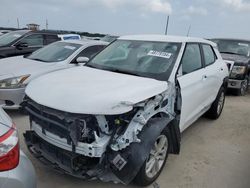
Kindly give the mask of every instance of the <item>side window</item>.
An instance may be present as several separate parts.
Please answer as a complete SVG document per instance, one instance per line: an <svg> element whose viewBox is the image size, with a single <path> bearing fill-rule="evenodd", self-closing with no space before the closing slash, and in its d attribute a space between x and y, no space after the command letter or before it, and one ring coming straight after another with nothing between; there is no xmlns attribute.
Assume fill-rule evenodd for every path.
<svg viewBox="0 0 250 188"><path fill-rule="evenodd" d="M27 43L29 47L30 46L42 46L44 45L43 41L44 43L43 39L43 35L37 34L33 34L35 35L30 35L20 40L20 43Z"/></svg>
<svg viewBox="0 0 250 188"><path fill-rule="evenodd" d="M201 56L200 49L198 44L187 44L186 47L182 60L182 65L183 75L190 73L201 68L202 68L202 61Z"/></svg>
<svg viewBox="0 0 250 188"><path fill-rule="evenodd" d="M205 65L207 66L213 64L216 60L217 59L213 50L211 46L209 45L207 45L203 44L202 47L204 55Z"/></svg>
<svg viewBox="0 0 250 188"><path fill-rule="evenodd" d="M86 48L81 52L80 53L78 56L79 57L86 57L91 58L97 54L98 53L106 47L102 45L97 45L99 46L91 46Z"/></svg>
<svg viewBox="0 0 250 188"><path fill-rule="evenodd" d="M60 40L58 36L56 35L45 35L46 44L51 44L52 43Z"/></svg>

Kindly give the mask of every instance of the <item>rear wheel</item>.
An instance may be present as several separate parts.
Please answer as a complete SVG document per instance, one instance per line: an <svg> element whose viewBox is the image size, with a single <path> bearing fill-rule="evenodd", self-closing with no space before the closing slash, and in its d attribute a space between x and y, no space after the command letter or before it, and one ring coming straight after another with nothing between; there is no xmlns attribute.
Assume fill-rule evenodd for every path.
<svg viewBox="0 0 250 188"><path fill-rule="evenodd" d="M220 116L224 107L225 97L225 91L224 87L221 87L221 88L215 100L208 111L206 115L207 115L208 118L213 119L218 119Z"/></svg>
<svg viewBox="0 0 250 188"><path fill-rule="evenodd" d="M246 94L248 90L249 80L249 76L246 76L245 80L241 83L241 88L237 90L237 93L235 93L239 96L243 96L246 95Z"/></svg>
<svg viewBox="0 0 250 188"><path fill-rule="evenodd" d="M168 155L169 152L170 138L168 129L165 129L156 140L153 146L147 159L144 163L142 167L136 177L134 181L137 185L142 186L147 186L151 184L157 179L161 172L166 162Z"/></svg>

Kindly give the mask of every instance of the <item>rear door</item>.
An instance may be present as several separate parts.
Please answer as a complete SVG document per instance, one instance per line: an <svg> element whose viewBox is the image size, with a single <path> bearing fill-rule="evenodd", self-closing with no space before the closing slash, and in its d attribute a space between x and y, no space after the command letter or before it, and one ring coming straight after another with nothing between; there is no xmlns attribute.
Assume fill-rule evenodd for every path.
<svg viewBox="0 0 250 188"><path fill-rule="evenodd" d="M208 107L212 104L215 99L222 84L221 81L221 73L225 72L224 71L223 69L224 69L221 63L221 61L219 61L213 49L213 47L208 44L201 44L202 53L204 61L205 67L205 71L204 75L206 78L204 81L204 87L203 92L205 96L204 105L204 107Z"/></svg>
<svg viewBox="0 0 250 188"><path fill-rule="evenodd" d="M184 52L181 62L180 68L182 71L182 75L178 77L178 81L181 89L182 105L181 111L180 128L182 132L185 129L200 117L204 108L203 104L205 99L204 92L203 93L204 86L204 82L206 78L204 76L205 72L202 60L201 50L198 43L187 43Z"/></svg>

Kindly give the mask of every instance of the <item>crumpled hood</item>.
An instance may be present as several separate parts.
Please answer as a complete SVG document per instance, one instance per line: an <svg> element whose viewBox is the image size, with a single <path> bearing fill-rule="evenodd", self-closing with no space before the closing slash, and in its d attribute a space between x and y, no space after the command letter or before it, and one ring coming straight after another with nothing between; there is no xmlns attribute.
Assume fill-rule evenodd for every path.
<svg viewBox="0 0 250 188"><path fill-rule="evenodd" d="M47 70L51 68L50 67L54 65L56 63L46 63L28 59L27 58L23 58L23 56L16 56L18 57L5 58L0 60L0 78L3 79L12 77L25 75L30 74L37 72L42 72Z"/></svg>
<svg viewBox="0 0 250 188"><path fill-rule="evenodd" d="M242 55L231 54L221 53L223 59L226 60L227 60L240 63L248 63L250 59L250 58L248 58Z"/></svg>
<svg viewBox="0 0 250 188"><path fill-rule="evenodd" d="M125 113L133 109L132 105L147 99L161 93L166 90L167 90L168 86L167 82L157 80L153 79L140 77L100 70L84 66L59 71L42 76L36 79L29 84L26 89L26 93L31 99L40 104L51 108L72 113L87 114L104 114L108 115Z"/></svg>

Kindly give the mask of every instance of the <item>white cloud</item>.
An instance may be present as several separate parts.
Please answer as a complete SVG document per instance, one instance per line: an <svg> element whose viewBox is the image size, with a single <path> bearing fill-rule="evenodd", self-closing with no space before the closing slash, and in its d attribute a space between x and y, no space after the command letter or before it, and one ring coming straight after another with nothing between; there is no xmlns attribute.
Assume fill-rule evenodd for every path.
<svg viewBox="0 0 250 188"><path fill-rule="evenodd" d="M191 15L199 15L206 16L208 14L207 9L203 8L204 7L199 7L189 6L187 10L186 9L186 14Z"/></svg>
<svg viewBox="0 0 250 188"><path fill-rule="evenodd" d="M220 0L223 5L231 8L236 11L250 11L250 3L249 1L247 2L243 0Z"/></svg>
<svg viewBox="0 0 250 188"><path fill-rule="evenodd" d="M166 0L104 0L98 1L96 0L96 2L100 2L107 7L110 8L114 9L119 8L122 6L127 6L132 9L136 8L144 12L148 12L146 11L153 12L168 14L171 14L172 12L172 7L170 3ZM93 0L92 1L89 2L93 2Z"/></svg>

